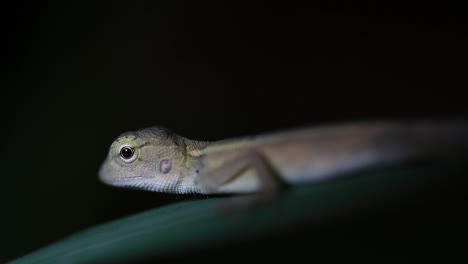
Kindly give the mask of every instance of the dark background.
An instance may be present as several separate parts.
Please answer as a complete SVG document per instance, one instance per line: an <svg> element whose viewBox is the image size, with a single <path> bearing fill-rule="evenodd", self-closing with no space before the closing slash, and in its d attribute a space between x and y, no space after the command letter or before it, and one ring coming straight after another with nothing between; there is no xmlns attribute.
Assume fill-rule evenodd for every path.
<svg viewBox="0 0 468 264"><path fill-rule="evenodd" d="M463 7L442 3L421 5L393 2L340 4L334 1L313 1L309 4L264 2L201 4L197 1L154 1L150 4L139 4L129 1L90 2L52 1L14 1L2 5L2 70L4 85L1 93L2 135L2 168L1 261L19 256L87 227L126 215L186 198L173 195L149 193L106 187L97 180L97 171L113 139L122 132L153 125L166 126L191 139L211 140L291 127L346 120L412 118L467 117L466 99L462 92L467 87L466 68L468 41Z"/></svg>

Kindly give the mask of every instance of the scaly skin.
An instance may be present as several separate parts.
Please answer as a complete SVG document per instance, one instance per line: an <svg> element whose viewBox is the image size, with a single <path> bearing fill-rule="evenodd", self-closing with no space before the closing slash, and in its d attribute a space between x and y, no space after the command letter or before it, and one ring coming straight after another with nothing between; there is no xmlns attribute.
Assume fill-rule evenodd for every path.
<svg viewBox="0 0 468 264"><path fill-rule="evenodd" d="M122 134L111 145L108 156L99 172L99 177L104 183L115 186L142 189L156 192L209 194L214 193L252 193L274 189L280 182L292 185L321 181L350 174L355 171L420 159L449 159L466 155L468 147L468 123L444 121L434 122L412 121L414 122L379 122L353 123L292 130L236 139L208 142L190 140L160 127L153 127Z"/></svg>

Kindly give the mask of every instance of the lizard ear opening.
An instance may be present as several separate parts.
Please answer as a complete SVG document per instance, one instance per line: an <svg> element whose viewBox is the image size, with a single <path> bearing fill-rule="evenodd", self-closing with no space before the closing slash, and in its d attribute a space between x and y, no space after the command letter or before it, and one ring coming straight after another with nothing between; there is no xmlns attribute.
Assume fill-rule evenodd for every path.
<svg viewBox="0 0 468 264"><path fill-rule="evenodd" d="M172 166L172 160L170 159L163 159L160 163L160 172L164 174L166 174L171 170Z"/></svg>

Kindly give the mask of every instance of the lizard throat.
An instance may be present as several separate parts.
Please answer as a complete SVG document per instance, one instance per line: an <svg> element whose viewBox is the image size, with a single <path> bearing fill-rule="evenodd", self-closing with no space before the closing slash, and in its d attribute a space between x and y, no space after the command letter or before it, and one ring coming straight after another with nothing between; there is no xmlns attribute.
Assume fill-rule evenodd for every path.
<svg viewBox="0 0 468 264"><path fill-rule="evenodd" d="M117 180L108 183L108 184L116 187L120 187L134 189L139 189L147 191L158 192L172 193L179 194L200 194L201 192L197 186L180 183L173 183L175 184L166 183L166 184L154 181L155 180L146 179L140 176L133 177Z"/></svg>

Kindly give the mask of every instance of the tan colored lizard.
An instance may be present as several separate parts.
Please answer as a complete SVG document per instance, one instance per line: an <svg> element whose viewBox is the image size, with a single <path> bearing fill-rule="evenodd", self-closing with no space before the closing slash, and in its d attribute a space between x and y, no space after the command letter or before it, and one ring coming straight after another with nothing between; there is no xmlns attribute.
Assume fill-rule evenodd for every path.
<svg viewBox="0 0 468 264"><path fill-rule="evenodd" d="M366 122L331 125L293 130L255 136L213 142L195 141L180 136L164 128L153 127L122 134L112 143L108 155L99 172L99 177L104 183L114 186L135 188L158 192L214 194L237 193L275 193L285 185L294 185L321 181L347 175L360 170L420 159L449 159L467 154L468 146L468 122L440 121L436 122L414 121L404 122Z"/></svg>

